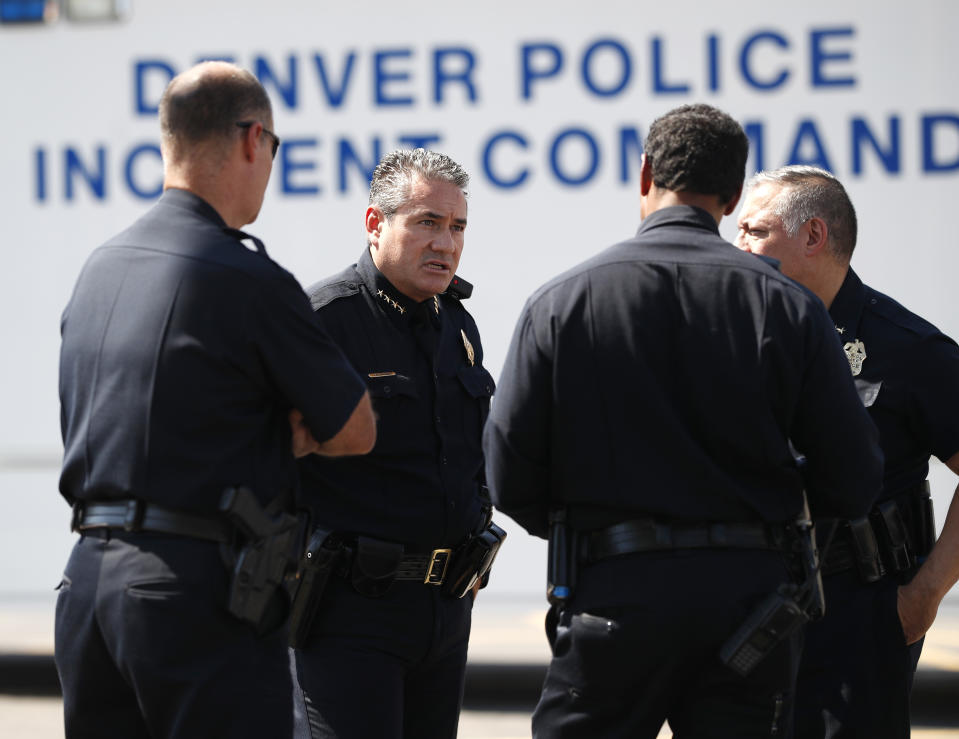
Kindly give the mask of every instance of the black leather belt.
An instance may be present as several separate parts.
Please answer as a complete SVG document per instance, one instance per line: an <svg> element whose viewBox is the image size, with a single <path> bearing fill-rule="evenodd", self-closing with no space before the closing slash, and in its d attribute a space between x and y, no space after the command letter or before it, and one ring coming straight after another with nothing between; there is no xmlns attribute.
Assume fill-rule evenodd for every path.
<svg viewBox="0 0 959 739"><path fill-rule="evenodd" d="M157 505L135 500L94 503L80 502L75 510L73 529L82 532L98 529L119 529L131 532L156 532L218 542L229 542L233 540L233 527L225 520L167 509Z"/></svg>
<svg viewBox="0 0 959 739"><path fill-rule="evenodd" d="M441 585L443 584L452 553L452 549L435 549L430 554L410 555L405 555L400 559L395 576L395 580L408 580L419 581L425 584Z"/></svg>
<svg viewBox="0 0 959 739"><path fill-rule="evenodd" d="M876 502L868 516L852 521L836 521L838 528L823 558L822 575L831 575L855 569L864 581L873 582L887 575L911 570L919 564L919 558L927 555L935 541L935 526L928 480L891 498Z"/></svg>
<svg viewBox="0 0 959 739"><path fill-rule="evenodd" d="M687 525L681 524L663 524L650 519L639 519L620 523L601 530L583 533L580 542L580 562L590 563L618 555L664 550L709 548L760 549L784 550L788 549L787 527L783 525L777 527L760 523L716 523Z"/></svg>

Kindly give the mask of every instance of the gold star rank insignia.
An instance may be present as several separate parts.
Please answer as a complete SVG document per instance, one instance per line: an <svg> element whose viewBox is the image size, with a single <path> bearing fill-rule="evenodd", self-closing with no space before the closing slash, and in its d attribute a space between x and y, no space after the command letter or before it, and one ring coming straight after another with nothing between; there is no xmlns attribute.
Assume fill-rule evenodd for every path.
<svg viewBox="0 0 959 739"><path fill-rule="evenodd" d="M853 376L858 376L862 370L862 366L867 355L865 349L864 343L857 339L853 342L848 342L844 344L844 350L850 365L850 368Z"/></svg>
<svg viewBox="0 0 959 739"><path fill-rule="evenodd" d="M461 335L467 358L471 366L474 366L475 362L475 354L474 349L467 337L465 330L461 329Z"/></svg>
<svg viewBox="0 0 959 739"><path fill-rule="evenodd" d="M384 300L388 304L400 313L401 315L405 313L405 308L396 301L391 298L386 294L384 290L379 289L376 294Z"/></svg>

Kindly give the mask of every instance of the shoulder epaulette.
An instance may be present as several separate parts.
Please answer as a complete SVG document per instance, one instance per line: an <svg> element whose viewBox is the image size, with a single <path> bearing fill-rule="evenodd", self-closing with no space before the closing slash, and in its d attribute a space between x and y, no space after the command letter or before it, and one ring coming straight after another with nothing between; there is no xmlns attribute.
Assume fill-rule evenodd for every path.
<svg viewBox="0 0 959 739"><path fill-rule="evenodd" d="M929 322L911 311L892 298L866 285L866 294L865 309L873 311L898 326L920 336L926 336L938 333L938 329Z"/></svg>
<svg viewBox="0 0 959 739"><path fill-rule="evenodd" d="M309 287L306 291L314 311L319 309L337 299L354 295L359 292L359 284L354 269L351 267L330 278L318 282Z"/></svg>

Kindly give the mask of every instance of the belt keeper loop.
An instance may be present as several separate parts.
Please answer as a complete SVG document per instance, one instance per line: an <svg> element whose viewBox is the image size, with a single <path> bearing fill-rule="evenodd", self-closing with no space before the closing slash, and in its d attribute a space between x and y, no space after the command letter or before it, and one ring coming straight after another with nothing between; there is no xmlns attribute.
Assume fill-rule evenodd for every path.
<svg viewBox="0 0 959 739"><path fill-rule="evenodd" d="M139 532L142 528L142 524L146 507L143 501L138 499L127 500L126 512L124 518L123 529L128 532Z"/></svg>
<svg viewBox="0 0 959 739"><path fill-rule="evenodd" d="M721 523L714 523L709 525L708 534L709 542L714 545L723 547L726 546L729 540L727 528L725 524Z"/></svg>
<svg viewBox="0 0 959 739"><path fill-rule="evenodd" d="M73 504L72 508L71 527L71 532L75 532L78 531L83 517L83 508L84 510L83 500L79 499L76 499Z"/></svg>

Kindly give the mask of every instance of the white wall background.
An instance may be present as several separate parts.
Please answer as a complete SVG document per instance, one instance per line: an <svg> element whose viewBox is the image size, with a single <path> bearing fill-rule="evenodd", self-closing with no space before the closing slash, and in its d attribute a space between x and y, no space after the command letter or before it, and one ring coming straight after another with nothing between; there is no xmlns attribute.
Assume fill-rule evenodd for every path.
<svg viewBox="0 0 959 739"><path fill-rule="evenodd" d="M354 261L362 247L366 185L352 168L345 193L338 190L338 141L346 140L368 159L374 137L389 151L410 133L439 133L435 147L452 155L473 174L467 244L459 273L477 286L469 305L483 333L488 368L498 376L516 317L527 295L544 280L636 230L638 223L637 152L630 152L631 179L621 183L618 132L625 127L644 132L654 117L683 102L707 101L763 128L765 167L785 165L804 121L810 121L835 173L846 183L860 215L861 231L854 267L867 282L892 295L954 336L959 336L953 284L959 263L953 216L959 194L959 168L931 173L923 166L922 119L931 115L959 116L958 47L959 5L949 0L862 3L816 0L787 6L751 0L729 5L682 1L654 6L618 1L521 3L493 0L471 5L415 1L350 4L281 0L270 4L135 0L131 18L115 25L58 24L40 28L0 27L0 88L6 109L0 119L0 249L0 327L4 352L0 367L0 593L46 592L54 584L73 538L67 533L68 511L55 492L60 449L57 390L58 322L79 268L92 249L149 207L125 185L125 159L140 144L159 142L156 118L135 111L135 65L143 60L161 60L181 71L202 57L227 56L250 68L262 57L286 81L291 57L297 66L296 106L289 106L271 84L277 134L299 144L279 156L260 219L247 229L264 238L272 256L307 284ZM503 593L543 592L544 548L513 529L496 584ZM571 128L588 131L600 154L595 174L579 185L563 184L550 168L550 145ZM472 53L474 102L463 85L449 84L441 103L433 101L433 54L452 46ZM889 120L899 121L899 168L891 173L867 146L862 171L854 171L851 131L856 118L864 119L884 147L890 145ZM558 47L565 61L558 75L534 82L530 99L522 97L522 47L533 43ZM63 157L69 148L94 170L98 147L105 151L104 197L97 197L78 179L73 198L64 197ZM496 148L491 164L499 178L530 171L522 187L497 187L483 169L483 147L494 134L505 131L524 137L526 149L508 141ZM335 86L351 51L356 57L341 106L329 105L313 58L319 53ZM959 164L959 124L947 122L936 127L932 154L940 164ZM560 153L560 168L572 177L589 170L589 149L573 134ZM612 89L630 62L629 80L617 95L598 97L583 83L583 55L596 42L604 43L589 57L588 78L598 87ZM374 57L387 52L382 95L413 100L406 106L376 105ZM785 70L789 78L775 90L759 90L742 74L740 57L749 40L756 38L746 61L751 75L769 81ZM132 175L141 187L160 181L159 164L145 155L137 160ZM941 519L955 479L940 465L933 472ZM852 79L852 85L815 85L813 39L822 32L820 72L830 79ZM45 152L45 195L38 197L37 150ZM153 74L143 92L155 102L166 81ZM818 160L809 134L800 148L801 159ZM320 194L291 194L282 182L298 187L319 186ZM721 228L727 238L734 236L734 217ZM710 38L716 39L715 63L711 65Z"/></svg>

